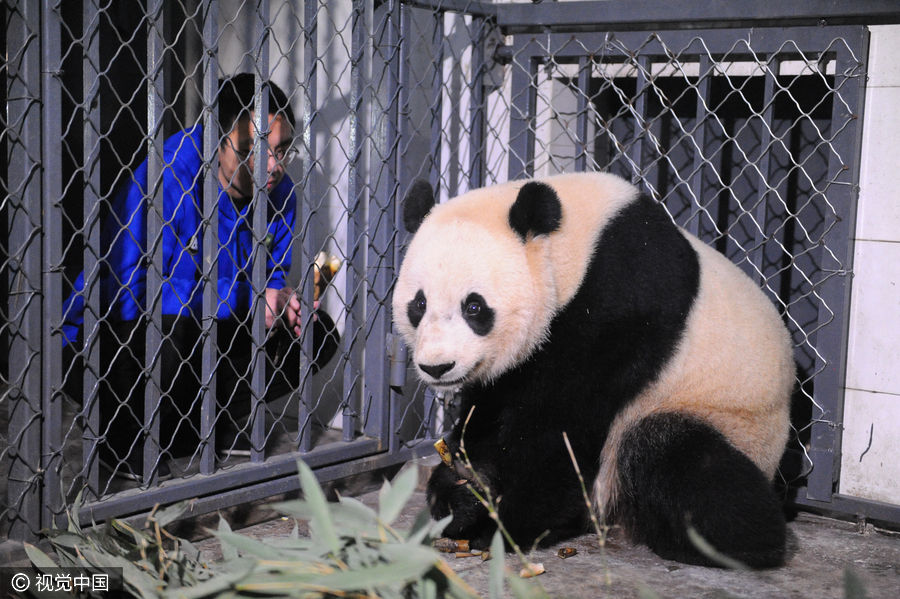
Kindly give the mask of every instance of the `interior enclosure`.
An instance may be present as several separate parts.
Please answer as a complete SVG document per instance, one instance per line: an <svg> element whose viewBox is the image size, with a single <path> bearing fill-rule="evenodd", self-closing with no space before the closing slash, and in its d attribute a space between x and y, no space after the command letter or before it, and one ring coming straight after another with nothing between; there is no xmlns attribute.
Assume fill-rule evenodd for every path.
<svg viewBox="0 0 900 599"><path fill-rule="evenodd" d="M428 178L442 201L476 187L526 177L585 170L611 171L633 181L666 207L673 220L726 255L756 281L780 311L793 337L798 370L791 438L777 481L787 501L810 508L900 523L900 507L837 494L848 311L868 43L866 7L824 25L798 2L760 9L760 16L710 15L687 5L676 16L661 8L646 11L627 2L507 3L432 1L241 2L136 0L107 5L85 2L11 4L3 14L8 60L2 68L7 112L0 133L4 153L0 257L0 342L6 351L0 383L0 513L5 539L27 540L65 517L66 508L81 494L81 518L96 521L146 512L156 504L192 499L194 515L296 489L296 459L305 459L325 481L433 454L432 443L453 417L453 397L438 397L418 383L390 323L390 292L408 237L397 214L399 201L415 178ZM340 349L329 365L313 375L311 335L300 335L301 360L276 367L299 369L301 384L275 401L262 402L266 389L261 266L247 273L258 292L247 326L256 356L248 373L256 410L247 430L266 447L243 459L216 460L214 443L217 369L214 287L204 286L203 332L185 365L201 385L176 425L196 436L197 448L188 455L174 455L162 440L157 413L171 391L155 357L165 337L158 305L146 306L143 366L143 482L125 482L100 468L97 449L106 441L97 402L108 373L103 353L123 349L100 334L108 315L99 295L99 273L106 257L99 235L115 192L145 158L154 182L166 169L159 150L167 136L199 124L213 131L218 77L250 71L256 79L255 108L263 109L262 82L271 79L286 91L297 119L293 145L298 157L286 166L298 200L290 278L308 315L312 311L314 262L320 251L340 259L341 268L320 299L340 331ZM61 342L62 306L79 272L85 272L85 341L74 362L65 358ZM204 217L215 224L216 135L204 136ZM149 298L162 284L158 250L147 249ZM153 476L159 460L171 461L175 476L162 482ZM265 221L253 223L258 257L265 255ZM167 224L150 210L150 240ZM159 186L151 183L147 206L159 200ZM215 279L216 260L209 258L204 276ZM263 157L266 143L257 140L252 152ZM266 184L257 172L256 193Z"/></svg>

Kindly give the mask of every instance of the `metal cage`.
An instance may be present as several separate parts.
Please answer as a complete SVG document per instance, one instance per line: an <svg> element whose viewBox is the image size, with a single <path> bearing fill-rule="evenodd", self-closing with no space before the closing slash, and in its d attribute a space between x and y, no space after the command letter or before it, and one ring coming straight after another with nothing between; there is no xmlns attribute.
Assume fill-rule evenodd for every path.
<svg viewBox="0 0 900 599"><path fill-rule="evenodd" d="M84 499L81 516L95 521L148 511L156 504L193 498L196 513L293 490L296 459L303 458L324 479L380 468L426 453L446 417L443 404L407 375L406 353L391 331L390 293L407 235L399 229L395 203L415 177L428 178L442 199L496 181L574 170L609 170L634 181L665 206L674 220L721 251L757 281L780 310L793 335L799 369L792 440L780 475L786 495L799 504L900 521L897 508L836 497L849 289L868 36L862 23L897 18L896 11L876 0L842 11L825 2L754 5L758 17L724 6L712 16L686 3L583 2L498 4L460 1L317 1L137 0L106 5L87 0L80 3L12 2L3 14L5 35L3 151L0 263L0 342L7 351L0 398L1 536L26 541L60 520L79 492ZM287 340L291 362L269 352L265 299L271 211L257 209L247 223L254 258L240 274L252 290L249 309L239 325L246 335L247 364L237 378L249 395L250 415L240 423L252 446L246 457L217 455L217 424L228 415L222 340L232 333L218 317L220 252L214 235L203 235L195 328L174 371L164 362L161 349L176 341L160 299L168 282L162 239L173 221L164 208L166 172L175 169L164 148L172 134L200 127L195 204L200 231L219 231L218 124L219 78L241 71L253 74L253 172L253 196L265 206L269 124L257 116L269 112L266 81L284 88L296 117L287 172L297 201L287 278L300 300L303 334ZM103 289L111 263L108 237L118 194L143 162L148 182L143 194L145 289L137 333L122 337ZM333 320L338 352L326 365L315 363L316 258L322 251L342 262L330 285L318 287L320 306ZM114 463L100 463L103 449L119 431L102 407L111 396L115 410L130 411L140 431ZM64 346L65 300L74 294L85 306L80 343ZM137 366L127 400L111 383L124 356ZM297 381L276 395L272 378L289 371ZM188 448L176 451L170 431L188 436ZM172 399L187 389L190 400L182 405ZM163 462L173 475L160 477Z"/></svg>

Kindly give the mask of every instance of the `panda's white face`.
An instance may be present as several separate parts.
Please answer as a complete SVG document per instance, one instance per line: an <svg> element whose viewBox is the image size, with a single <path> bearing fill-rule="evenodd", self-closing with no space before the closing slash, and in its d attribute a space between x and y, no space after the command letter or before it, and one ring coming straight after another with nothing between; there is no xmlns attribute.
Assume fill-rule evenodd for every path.
<svg viewBox="0 0 900 599"><path fill-rule="evenodd" d="M440 217L426 219L410 244L393 295L394 320L412 352L415 365L424 381L435 388L456 388L468 382L490 380L523 360L544 338L547 318L546 283L539 284L540 272L536 272L525 245L510 230L500 231L470 221Z"/></svg>

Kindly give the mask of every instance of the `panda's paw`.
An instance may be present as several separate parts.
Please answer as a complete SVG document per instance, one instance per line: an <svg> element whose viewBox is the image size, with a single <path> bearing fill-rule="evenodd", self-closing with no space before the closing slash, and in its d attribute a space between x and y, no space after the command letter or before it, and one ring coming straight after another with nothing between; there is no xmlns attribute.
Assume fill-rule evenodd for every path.
<svg viewBox="0 0 900 599"><path fill-rule="evenodd" d="M432 475L427 488L427 497L431 515L436 521L451 515L454 517L443 532L445 536L456 539L467 539L474 548L481 548L471 544L486 537L488 545L494 528L488 512L469 486L475 484L467 479L461 478L453 469L441 466L436 469Z"/></svg>

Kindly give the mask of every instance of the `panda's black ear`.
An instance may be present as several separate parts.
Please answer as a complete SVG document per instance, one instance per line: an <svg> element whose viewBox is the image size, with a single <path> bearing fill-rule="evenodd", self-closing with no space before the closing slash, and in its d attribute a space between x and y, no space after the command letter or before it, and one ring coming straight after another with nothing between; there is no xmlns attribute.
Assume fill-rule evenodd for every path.
<svg viewBox="0 0 900 599"><path fill-rule="evenodd" d="M559 228L562 216L561 204L555 191L543 182L531 181L522 186L509 213L509 225L518 235L524 244L530 234L534 236L551 233Z"/></svg>
<svg viewBox="0 0 900 599"><path fill-rule="evenodd" d="M411 233L415 233L435 203L433 191L429 182L422 179L417 179L412 184L403 202L403 220L406 230Z"/></svg>

